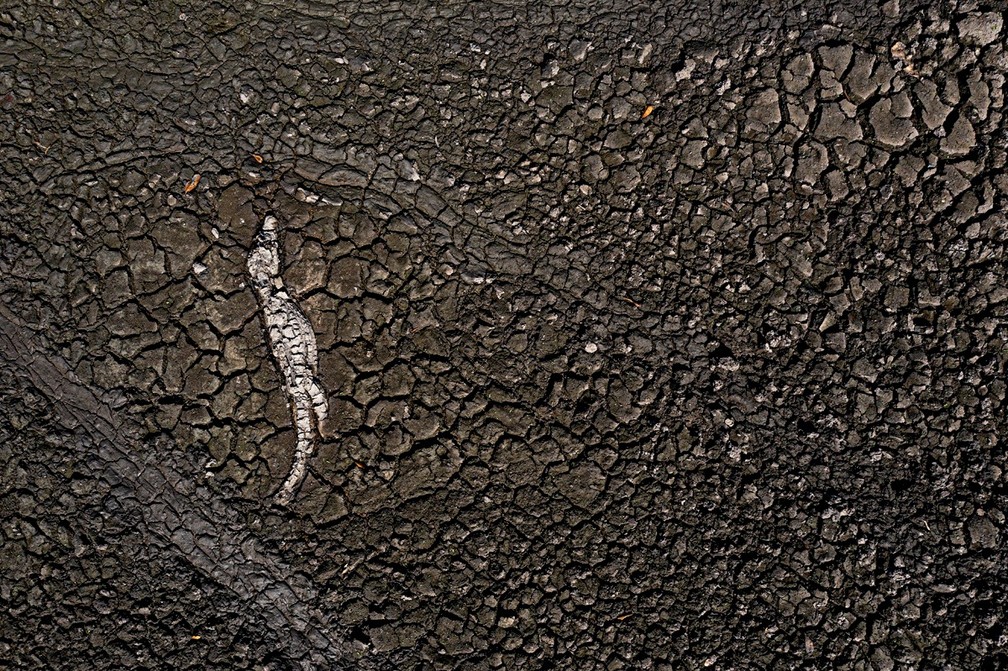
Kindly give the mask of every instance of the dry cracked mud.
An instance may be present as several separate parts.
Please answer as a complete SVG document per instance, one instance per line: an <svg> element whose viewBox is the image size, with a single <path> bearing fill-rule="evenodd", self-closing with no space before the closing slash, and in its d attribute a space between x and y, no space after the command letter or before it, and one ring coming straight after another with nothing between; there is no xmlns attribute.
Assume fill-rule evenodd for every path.
<svg viewBox="0 0 1008 671"><path fill-rule="evenodd" d="M1006 430L1008 137L1003 119L1008 53L1005 5L996 1L714 2L428 2L9 0L0 10L0 669L998 669L1008 667ZM283 506L274 498L291 472L298 442L291 392L248 270L248 258L268 214L280 225L278 279L315 334L322 399L305 477Z"/></svg>

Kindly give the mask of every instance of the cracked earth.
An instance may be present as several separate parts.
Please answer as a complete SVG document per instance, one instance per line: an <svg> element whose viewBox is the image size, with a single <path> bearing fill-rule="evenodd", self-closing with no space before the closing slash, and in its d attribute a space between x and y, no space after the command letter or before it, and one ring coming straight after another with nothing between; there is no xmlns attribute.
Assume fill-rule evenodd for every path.
<svg viewBox="0 0 1008 671"><path fill-rule="evenodd" d="M1003 4L975 0L830 3L806 0L790 8L727 2L480 3L68 1L48 5L17 0L0 4L0 668L21 669L998 669L1008 667L1005 416L1008 304L1005 102L1008 42Z"/></svg>

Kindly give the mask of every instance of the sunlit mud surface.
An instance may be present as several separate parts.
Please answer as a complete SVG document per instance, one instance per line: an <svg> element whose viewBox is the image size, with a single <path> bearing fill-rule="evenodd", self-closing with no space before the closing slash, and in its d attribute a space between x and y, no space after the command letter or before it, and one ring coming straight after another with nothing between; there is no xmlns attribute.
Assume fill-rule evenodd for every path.
<svg viewBox="0 0 1008 671"><path fill-rule="evenodd" d="M724 2L336 3L14 2L0 2L0 664L2 669L482 669L1001 668L1008 664L1005 449L1006 267L1005 15L996 3L868 2L738 3ZM280 222L278 277L314 334L318 358L310 390L312 447L285 507L274 498L296 466L298 404L271 339L247 261L267 214Z"/></svg>

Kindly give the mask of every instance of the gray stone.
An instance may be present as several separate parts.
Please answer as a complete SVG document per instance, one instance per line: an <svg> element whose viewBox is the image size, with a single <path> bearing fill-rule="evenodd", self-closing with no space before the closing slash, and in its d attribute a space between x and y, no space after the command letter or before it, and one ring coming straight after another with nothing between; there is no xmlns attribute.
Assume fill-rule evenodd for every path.
<svg viewBox="0 0 1008 671"><path fill-rule="evenodd" d="M869 114L869 120L874 131L876 140L887 148L901 148L907 145L917 137L918 133L910 118L898 115L896 109L893 98L886 98L881 100L873 106Z"/></svg>
<svg viewBox="0 0 1008 671"><path fill-rule="evenodd" d="M330 292L335 296L343 299L356 297L363 293L363 286L364 280L362 264L359 260L349 257L343 257L332 263L328 286Z"/></svg>
<svg viewBox="0 0 1008 671"><path fill-rule="evenodd" d="M974 13L969 15L957 24L959 35L966 44L985 46L995 41L1000 35L1003 25L1003 16L998 12L990 12L986 13Z"/></svg>
<svg viewBox="0 0 1008 671"><path fill-rule="evenodd" d="M872 655L873 669L877 669L879 671L892 671L894 664L892 659L885 648L881 647L875 650Z"/></svg>
<svg viewBox="0 0 1008 671"><path fill-rule="evenodd" d="M913 90L922 107L922 119L931 131L943 125L952 108L946 105L940 100L936 84L929 80L921 80Z"/></svg>
<svg viewBox="0 0 1008 671"><path fill-rule="evenodd" d="M570 43L569 50L570 55L574 62L577 63L584 61L590 46L588 42L579 39L575 39Z"/></svg>
<svg viewBox="0 0 1008 671"><path fill-rule="evenodd" d="M788 92L796 94L804 90L809 84L811 75L814 71L814 63L811 55L807 53L797 56L788 63L787 68L783 74L783 79L785 88Z"/></svg>
<svg viewBox="0 0 1008 671"><path fill-rule="evenodd" d="M632 166L626 166L613 173L611 180L617 191L627 193L632 191L638 187L641 182L641 176L638 170Z"/></svg>
<svg viewBox="0 0 1008 671"><path fill-rule="evenodd" d="M849 99L856 103L861 103L873 95L878 88L878 83L873 79L872 74L876 60L874 55L859 52L854 59L854 64L844 79Z"/></svg>
<svg viewBox="0 0 1008 671"><path fill-rule="evenodd" d="M689 140L681 153L681 159L682 163L698 170L702 169L705 163L703 151L707 144L705 140Z"/></svg>
<svg viewBox="0 0 1008 671"><path fill-rule="evenodd" d="M990 87L987 82L979 78L979 72L975 72L969 83L969 101L976 110L978 120L983 121L987 119L991 104Z"/></svg>
<svg viewBox="0 0 1008 671"><path fill-rule="evenodd" d="M811 141L800 149L794 177L807 184L814 184L829 164L828 153L825 146L817 142Z"/></svg>
<svg viewBox="0 0 1008 671"><path fill-rule="evenodd" d="M775 90L767 88L761 91L753 97L747 116L750 127L757 130L773 130L780 123L782 118L779 95Z"/></svg>
<svg viewBox="0 0 1008 671"><path fill-rule="evenodd" d="M617 129L608 134L604 143L604 147L612 149L622 149L630 145L632 141L632 138L629 134L622 130Z"/></svg>
<svg viewBox="0 0 1008 671"><path fill-rule="evenodd" d="M850 190L847 184L843 173L839 170L833 169L826 176L826 184L831 196L831 200L836 201L844 198L848 195Z"/></svg>
<svg viewBox="0 0 1008 671"><path fill-rule="evenodd" d="M816 135L823 139L844 138L853 141L862 139L863 135L861 127L853 115L846 113L842 107L844 104L853 107L850 103L840 102L824 103L818 125L816 129Z"/></svg>
<svg viewBox="0 0 1008 671"><path fill-rule="evenodd" d="M909 289L904 286L890 286L887 292L885 301L887 307L893 310L897 310L904 307L909 304Z"/></svg>
<svg viewBox="0 0 1008 671"><path fill-rule="evenodd" d="M846 44L835 47L821 47L819 50L821 61L823 66L838 75L842 74L846 69L851 59L853 52L852 45Z"/></svg>
<svg viewBox="0 0 1008 671"><path fill-rule="evenodd" d="M986 516L984 517L975 517L970 521L968 526L970 542L970 547L974 549L981 548L994 548L998 547L1000 532L990 518Z"/></svg>
<svg viewBox="0 0 1008 671"><path fill-rule="evenodd" d="M575 467L567 473L559 477L557 483L562 494L577 506L588 507L605 488L606 476L595 464L584 464Z"/></svg>
<svg viewBox="0 0 1008 671"><path fill-rule="evenodd" d="M553 85L547 87L541 92L537 98L537 104L548 109L555 114L559 113L566 107L573 104L573 87L569 86Z"/></svg>
<svg viewBox="0 0 1008 671"><path fill-rule="evenodd" d="M947 137L943 138L940 144L941 151L953 156L961 156L969 153L974 147L976 143L976 136L972 125L965 116L960 116L955 123L952 130Z"/></svg>

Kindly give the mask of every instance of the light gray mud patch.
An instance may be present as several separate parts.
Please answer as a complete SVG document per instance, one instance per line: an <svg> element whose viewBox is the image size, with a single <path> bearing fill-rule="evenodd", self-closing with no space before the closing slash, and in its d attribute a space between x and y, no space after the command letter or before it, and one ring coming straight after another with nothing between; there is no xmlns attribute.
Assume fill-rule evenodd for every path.
<svg viewBox="0 0 1008 671"><path fill-rule="evenodd" d="M318 363L318 351L315 334L309 320L284 287L280 271L277 219L267 215L248 258L247 266L263 314L271 350L283 375L285 392L293 411L293 419L297 436L294 458L290 472L275 499L283 506L289 503L306 474L308 459L314 451L315 428L328 414L327 398L317 379Z"/></svg>

